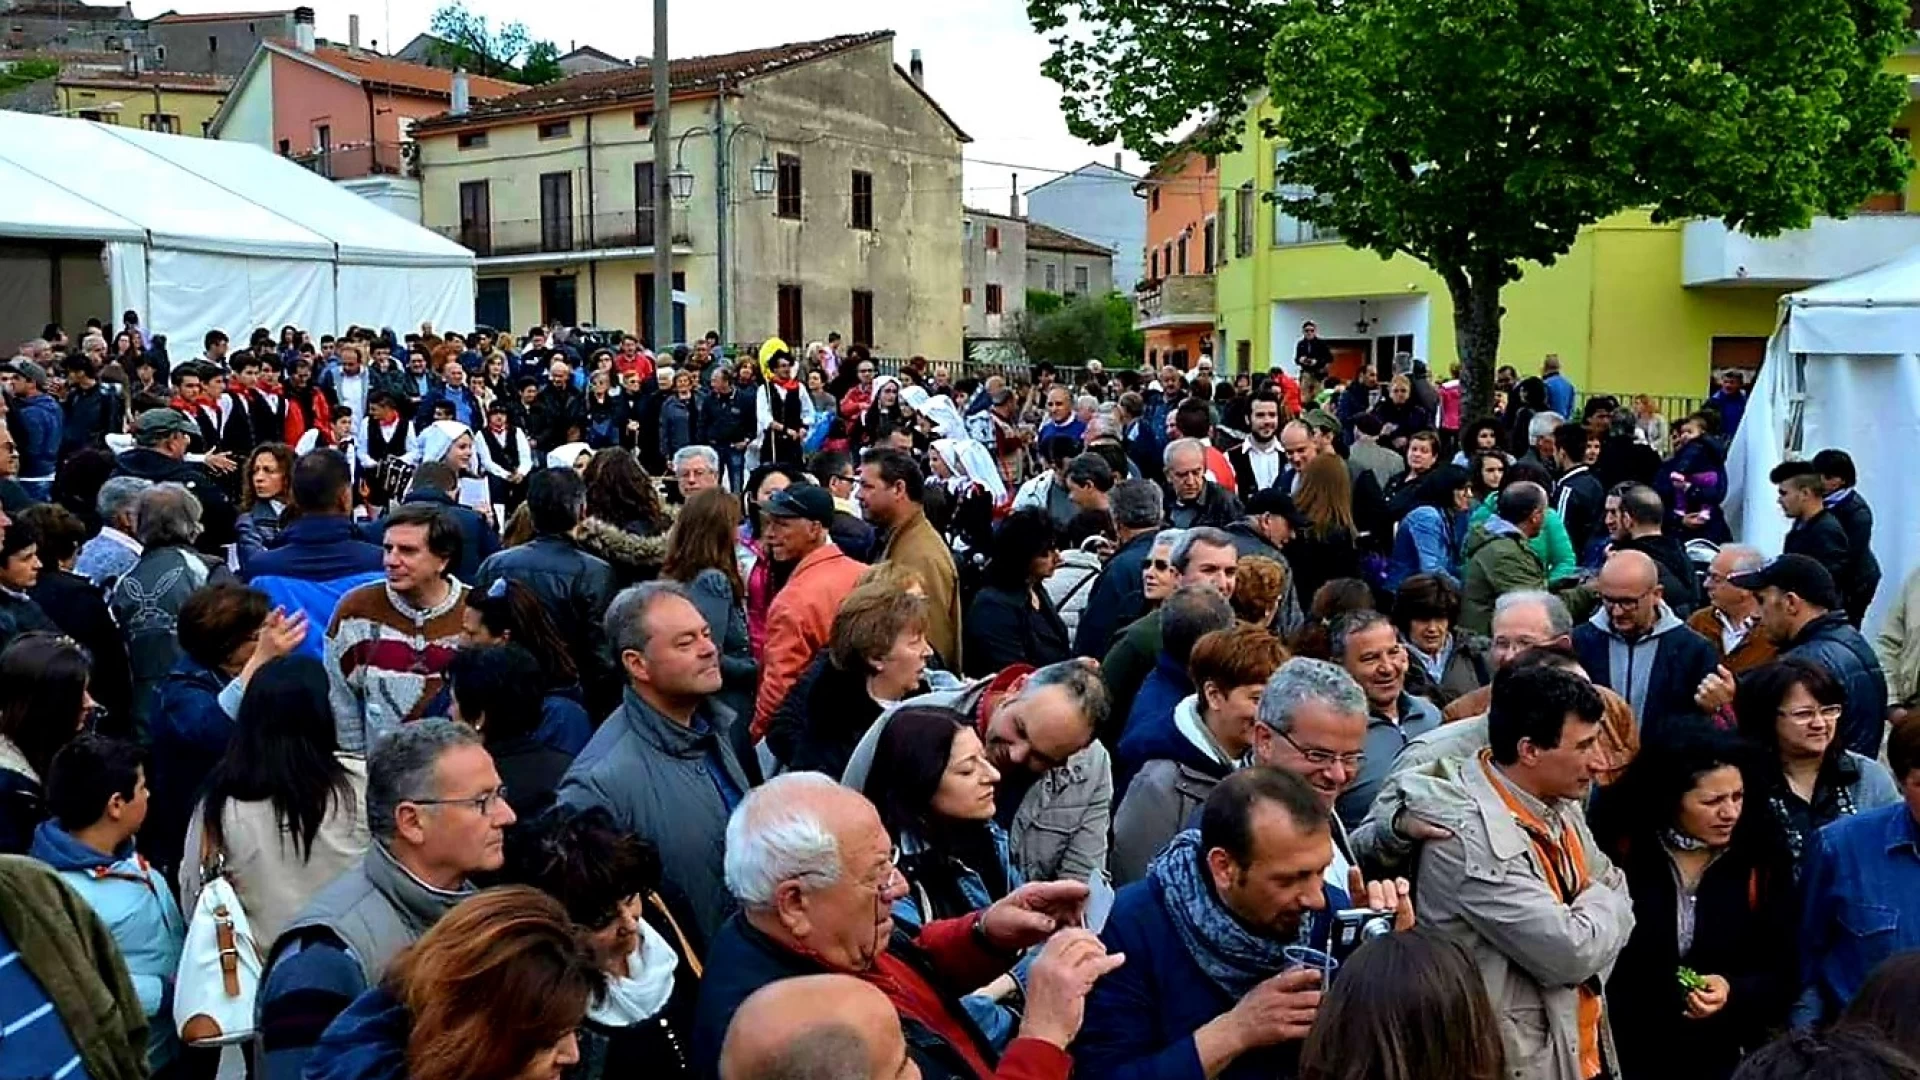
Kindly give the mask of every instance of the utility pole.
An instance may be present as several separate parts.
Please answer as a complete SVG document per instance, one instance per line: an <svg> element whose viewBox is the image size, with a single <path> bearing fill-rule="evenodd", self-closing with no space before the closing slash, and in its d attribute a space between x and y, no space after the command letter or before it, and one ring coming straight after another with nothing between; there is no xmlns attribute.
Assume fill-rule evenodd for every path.
<svg viewBox="0 0 1920 1080"><path fill-rule="evenodd" d="M654 331L648 344L656 353L673 345L672 204L669 174L672 167L670 154L671 118L668 31L668 0L654 0L654 46L651 64L652 89L651 132L653 149Z"/></svg>

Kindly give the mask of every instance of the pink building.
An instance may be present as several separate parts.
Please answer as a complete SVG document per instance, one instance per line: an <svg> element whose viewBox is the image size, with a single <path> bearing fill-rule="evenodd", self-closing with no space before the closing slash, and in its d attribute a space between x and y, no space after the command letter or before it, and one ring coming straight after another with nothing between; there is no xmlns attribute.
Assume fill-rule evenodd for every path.
<svg viewBox="0 0 1920 1080"><path fill-rule="evenodd" d="M372 176L404 177L410 173L404 152L413 121L447 112L452 103L455 73L384 56L358 46L357 16L347 46L316 44L309 8L295 12L296 41L265 40L259 45L209 129L209 137L252 143L298 160L331 179L346 180ZM482 101L526 88L487 77L463 75L471 101Z"/></svg>

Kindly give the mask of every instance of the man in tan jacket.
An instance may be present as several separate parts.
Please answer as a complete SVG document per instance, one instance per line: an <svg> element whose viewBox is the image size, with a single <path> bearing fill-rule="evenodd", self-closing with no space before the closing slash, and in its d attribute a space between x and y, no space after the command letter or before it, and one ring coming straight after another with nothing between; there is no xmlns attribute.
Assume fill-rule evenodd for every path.
<svg viewBox="0 0 1920 1080"><path fill-rule="evenodd" d="M928 600L927 639L949 671L961 672L961 603L952 551L929 522L921 506L925 478L918 464L906 452L877 448L863 453L857 498L868 521L888 535L880 558L914 572L920 579Z"/></svg>

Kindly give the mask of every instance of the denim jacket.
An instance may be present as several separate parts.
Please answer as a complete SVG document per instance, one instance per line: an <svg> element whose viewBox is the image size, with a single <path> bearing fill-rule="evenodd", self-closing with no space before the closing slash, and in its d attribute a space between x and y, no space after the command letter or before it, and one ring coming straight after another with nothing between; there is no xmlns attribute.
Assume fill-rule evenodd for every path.
<svg viewBox="0 0 1920 1080"><path fill-rule="evenodd" d="M1792 1018L1798 1028L1835 1017L1857 994L1870 971L1889 955L1920 948L1920 832L1906 803L1897 803L1835 821L1821 830L1809 852L1803 876L1804 894L1800 938L1803 994Z"/></svg>

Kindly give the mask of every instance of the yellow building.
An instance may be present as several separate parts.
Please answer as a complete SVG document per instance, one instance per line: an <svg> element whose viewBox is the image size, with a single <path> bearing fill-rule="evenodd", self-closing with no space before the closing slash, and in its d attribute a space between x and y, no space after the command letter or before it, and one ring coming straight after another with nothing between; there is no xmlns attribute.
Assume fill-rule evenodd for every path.
<svg viewBox="0 0 1920 1080"><path fill-rule="evenodd" d="M1712 221L1655 224L1644 211L1618 214L1582 231L1572 249L1550 268L1529 264L1522 279L1506 286L1499 362L1533 375L1547 354L1557 354L1575 385L1586 392L1704 397L1713 371L1728 367L1756 368L1776 319L1778 297L1791 290L1864 270L1920 243L1920 179L1910 178L1907 190L1878 197L1850 219L1818 218L1811 227L1766 240L1749 238ZM1312 320L1345 368L1369 356L1383 366L1399 350L1427 360L1441 379L1457 358L1452 303L1442 280L1425 265L1403 254L1384 260L1283 214L1260 194L1273 190L1279 145L1260 133L1258 118L1273 114L1263 96L1245 115L1241 149L1220 158L1221 259L1217 271L1219 330L1232 370L1266 371L1274 363L1290 364L1303 322ZM1900 135L1920 130L1920 105L1909 104L1899 119ZM1896 60L1920 73L1920 57L1905 54Z"/></svg>
<svg viewBox="0 0 1920 1080"><path fill-rule="evenodd" d="M419 122L412 127L422 174L422 222L477 252L478 321L518 329L543 321L632 330L651 346L685 342L713 328L728 342L757 341L776 334L797 346L835 332L882 355L959 359L962 347L961 148L968 139L921 86L918 56L911 72L895 65L890 30L671 62L669 107L656 111L646 67L586 73ZM667 123L684 197L672 210L674 326L660 333L654 327L653 126Z"/></svg>
<svg viewBox="0 0 1920 1080"><path fill-rule="evenodd" d="M167 133L202 137L233 86L230 76L166 71L143 71L136 74L76 72L59 76L55 83L56 107L61 114L106 123Z"/></svg>

